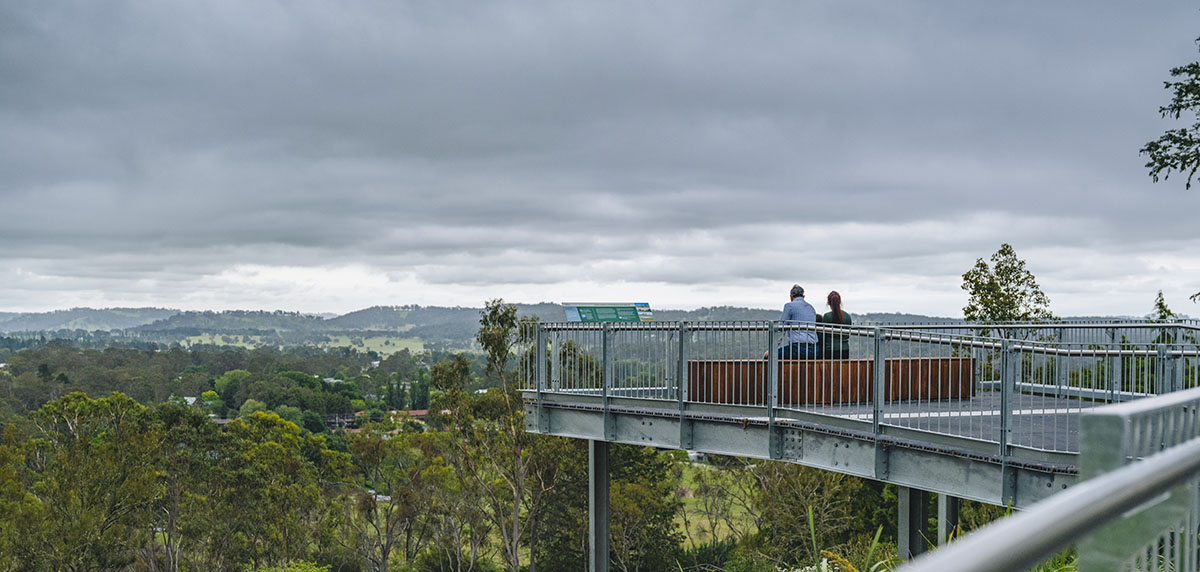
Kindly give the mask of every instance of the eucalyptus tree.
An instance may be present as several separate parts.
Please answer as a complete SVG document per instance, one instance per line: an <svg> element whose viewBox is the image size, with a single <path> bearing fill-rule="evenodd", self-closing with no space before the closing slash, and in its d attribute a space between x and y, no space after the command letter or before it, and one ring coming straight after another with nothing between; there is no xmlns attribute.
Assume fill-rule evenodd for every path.
<svg viewBox="0 0 1200 572"><path fill-rule="evenodd" d="M27 486L32 477L28 463L30 456L36 454L34 442L14 424L10 423L0 428L0 572L12 572L36 569L37 561L35 549L40 543L40 528L41 504L28 491Z"/></svg>
<svg viewBox="0 0 1200 572"><path fill-rule="evenodd" d="M186 561L195 562L195 558L187 558L190 552L201 553L204 545L202 538L214 532L205 528L209 522L205 517L213 512L209 499L214 488L221 486L216 470L218 461L226 452L224 435L201 409L165 402L149 410L154 432L162 439L156 450L157 477L160 494L156 497L148 522L149 541L144 549L144 560L152 571L177 572Z"/></svg>
<svg viewBox="0 0 1200 572"><path fill-rule="evenodd" d="M990 263L981 258L977 259L975 265L963 275L962 289L969 293L968 305L963 309L964 317L968 322L985 323L1020 322L1042 322L1056 319L1049 308L1049 298L1043 293L1034 276L1026 267L1025 261L1019 258L1010 244L1004 243L990 258Z"/></svg>
<svg viewBox="0 0 1200 572"><path fill-rule="evenodd" d="M1164 88L1172 92L1171 102L1158 109L1164 119L1180 120L1186 116L1192 124L1165 131L1158 139L1145 144L1139 152L1149 157L1146 166L1153 181L1158 182L1160 175L1165 181L1173 171L1187 175L1185 188L1189 189L1200 165L1200 60L1172 68L1169 73L1173 79L1164 83ZM1200 301L1200 291L1190 296L1192 302ZM1195 41L1200 45L1200 37Z"/></svg>
<svg viewBox="0 0 1200 572"><path fill-rule="evenodd" d="M1188 175L1184 186L1189 190L1200 163L1200 62L1193 62L1170 69L1172 80L1164 82L1164 88L1172 92L1172 101L1158 109L1162 117L1178 120L1186 116L1195 122L1187 126L1168 130L1156 140L1146 143L1139 152L1150 157L1146 165L1154 182L1158 182L1159 178L1168 179L1172 171ZM1200 37L1195 41L1200 45Z"/></svg>
<svg viewBox="0 0 1200 572"><path fill-rule="evenodd" d="M443 463L434 451L425 448L426 436L418 433L396 433L386 424L369 424L362 433L348 435L348 442L353 473L339 499L343 512L342 526L346 545L358 553L372 572L388 572L390 563L399 555L402 564L410 564L426 546L432 534L434 525L428 508L433 502L437 487L442 480Z"/></svg>
<svg viewBox="0 0 1200 572"><path fill-rule="evenodd" d="M162 493L155 456L159 448L160 438L143 406L123 394L115 393L94 400L82 393L71 393L46 404L32 415L40 430L37 451L30 465L32 472L29 491L41 506L40 517L35 524L37 543L34 552L40 566L52 570L74 571L116 569L131 565L137 560L139 549L145 546L153 509Z"/></svg>
<svg viewBox="0 0 1200 572"><path fill-rule="evenodd" d="M333 483L344 482L350 472L349 454L328 449L324 436L302 433L298 426L270 412L255 412L247 417L234 420L227 427L231 453L222 461L221 474L227 488L219 491L220 501L235 519L232 531L239 543L232 548L243 553L242 561L249 561L253 567L285 564L309 556L318 540L315 534L325 513L320 509Z"/></svg>

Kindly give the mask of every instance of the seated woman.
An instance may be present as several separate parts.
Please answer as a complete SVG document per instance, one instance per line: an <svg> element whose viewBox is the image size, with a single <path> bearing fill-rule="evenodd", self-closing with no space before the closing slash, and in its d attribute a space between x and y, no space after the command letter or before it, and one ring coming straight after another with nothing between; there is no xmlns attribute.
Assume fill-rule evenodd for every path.
<svg viewBox="0 0 1200 572"><path fill-rule="evenodd" d="M836 359L840 360L849 359L849 335L841 333L820 332L820 346L822 359ZM842 310L840 293L832 290L827 297L827 303L831 311L817 317L817 321L824 324L841 325L852 325L851 317L849 313Z"/></svg>

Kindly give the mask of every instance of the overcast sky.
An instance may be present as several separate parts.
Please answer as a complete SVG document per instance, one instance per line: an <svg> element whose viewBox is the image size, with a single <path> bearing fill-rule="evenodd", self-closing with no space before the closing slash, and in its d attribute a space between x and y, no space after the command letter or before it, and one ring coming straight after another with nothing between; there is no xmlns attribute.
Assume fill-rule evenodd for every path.
<svg viewBox="0 0 1200 572"><path fill-rule="evenodd" d="M1137 149L1178 123L1160 118L1169 68L1197 59L1200 9L1193 1L1116 2L502 1L6 1L0 2L0 311L149 305L185 309L273 309L340 313L378 304L477 305L497 296L513 302L645 301L660 309L723 305L780 308L792 283L803 284L816 307L836 288L851 312L887 311L959 316L966 299L960 275L1006 242L1013 244L1061 315L1147 313L1159 288L1176 311L1200 314L1186 296L1200 289L1200 189L1185 190L1182 177L1152 184Z"/></svg>

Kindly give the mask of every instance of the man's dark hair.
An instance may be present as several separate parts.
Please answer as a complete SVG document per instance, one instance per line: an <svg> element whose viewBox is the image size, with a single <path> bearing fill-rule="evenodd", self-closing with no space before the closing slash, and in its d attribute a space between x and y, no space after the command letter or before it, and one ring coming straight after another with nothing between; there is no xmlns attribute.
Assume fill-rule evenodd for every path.
<svg viewBox="0 0 1200 572"><path fill-rule="evenodd" d="M800 297L804 297L804 289L797 284L792 287L789 295L793 298Z"/></svg>

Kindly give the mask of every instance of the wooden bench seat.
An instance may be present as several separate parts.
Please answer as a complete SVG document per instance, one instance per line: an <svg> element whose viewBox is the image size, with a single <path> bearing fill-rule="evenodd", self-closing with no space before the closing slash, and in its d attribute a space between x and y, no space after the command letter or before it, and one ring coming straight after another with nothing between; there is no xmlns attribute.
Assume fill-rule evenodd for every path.
<svg viewBox="0 0 1200 572"><path fill-rule="evenodd" d="M778 405L797 405L869 403L874 395L874 359L850 359L846 360L779 360ZM890 401L966 399L973 396L975 391L974 360L970 358L939 357L935 358L885 358L885 400ZM688 401L731 404L766 405L766 360L695 360L688 362Z"/></svg>

